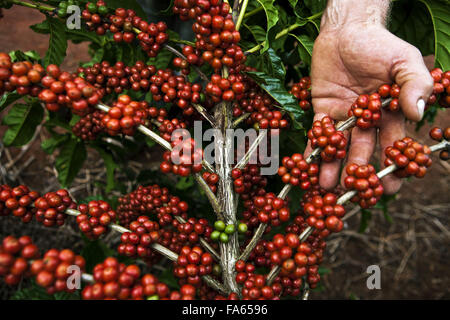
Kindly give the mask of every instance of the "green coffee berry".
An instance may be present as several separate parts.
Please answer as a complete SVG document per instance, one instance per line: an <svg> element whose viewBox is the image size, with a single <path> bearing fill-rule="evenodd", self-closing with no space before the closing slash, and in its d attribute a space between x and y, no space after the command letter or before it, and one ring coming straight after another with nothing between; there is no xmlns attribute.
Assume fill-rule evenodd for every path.
<svg viewBox="0 0 450 320"><path fill-rule="evenodd" d="M216 230L214 231L210 234L210 236L211 240L216 241L219 239L221 232Z"/></svg>
<svg viewBox="0 0 450 320"><path fill-rule="evenodd" d="M243 234L247 232L248 228L248 226L244 223L240 223L238 226L238 231L239 233L243 233Z"/></svg>
<svg viewBox="0 0 450 320"><path fill-rule="evenodd" d="M228 225L227 225L224 231L225 233L229 235L233 234L236 230L235 225L231 224L230 224Z"/></svg>
<svg viewBox="0 0 450 320"><path fill-rule="evenodd" d="M229 240L229 238L227 234L222 232L221 234L220 232L220 241L223 243L227 243Z"/></svg>
<svg viewBox="0 0 450 320"><path fill-rule="evenodd" d="M220 220L216 221L214 224L214 228L219 231L223 231L225 228L226 227L224 222Z"/></svg>

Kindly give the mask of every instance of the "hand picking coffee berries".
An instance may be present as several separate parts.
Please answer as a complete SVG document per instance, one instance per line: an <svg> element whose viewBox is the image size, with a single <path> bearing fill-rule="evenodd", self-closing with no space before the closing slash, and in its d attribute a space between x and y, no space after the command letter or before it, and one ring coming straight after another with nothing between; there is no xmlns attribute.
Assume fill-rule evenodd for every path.
<svg viewBox="0 0 450 320"><path fill-rule="evenodd" d="M375 168L371 164L358 166L357 164L352 163L347 166L346 169L347 176L344 181L345 187L350 190L355 190L359 193L351 199L351 201L359 204L362 208L366 209L375 205L382 195L384 190L380 180L377 176Z"/></svg>
<svg viewBox="0 0 450 320"><path fill-rule="evenodd" d="M320 120L314 121L312 129L308 131L308 137L311 142L311 147L314 149L320 147L322 150L320 154L323 161L327 162L331 162L337 159L343 159L346 154L347 140L344 136L343 132L336 130L335 126L332 119L327 116Z"/></svg>
<svg viewBox="0 0 450 320"><path fill-rule="evenodd" d="M313 186L318 184L319 165L315 164L308 164L301 154L296 153L289 157L284 157L282 160L282 166L278 169L278 173L282 178L283 183L288 184L295 186L299 185L301 189L306 190L310 189L312 185Z"/></svg>
<svg viewBox="0 0 450 320"><path fill-rule="evenodd" d="M78 224L81 231L89 238L94 240L99 238L101 235L106 233L108 225L115 222L116 218L116 214L107 202L100 200L94 200L86 204L80 204L77 209L82 213L77 216L76 220Z"/></svg>
<svg viewBox="0 0 450 320"><path fill-rule="evenodd" d="M397 165L400 168L393 173L398 177L405 178L413 175L418 178L423 178L427 172L427 168L431 166L432 162L430 155L431 152L428 146L420 144L409 137L402 138L404 139L395 141L393 146L390 146L385 149L386 158L384 162L385 166L389 166L393 164Z"/></svg>
<svg viewBox="0 0 450 320"><path fill-rule="evenodd" d="M35 200L34 204L37 209L35 216L36 216L36 220L44 224L44 226L50 227L55 225L59 226L63 225L66 217L65 210L69 208L72 209L76 209L76 205L69 195L67 190L62 189L55 192L51 192L47 193L42 197Z"/></svg>

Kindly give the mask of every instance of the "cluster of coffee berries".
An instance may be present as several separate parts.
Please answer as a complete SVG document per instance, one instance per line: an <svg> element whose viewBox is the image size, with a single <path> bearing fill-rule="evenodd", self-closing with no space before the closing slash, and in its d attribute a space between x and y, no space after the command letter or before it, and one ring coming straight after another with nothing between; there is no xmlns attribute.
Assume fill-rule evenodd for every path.
<svg viewBox="0 0 450 320"><path fill-rule="evenodd" d="M102 122L102 119L105 115L103 111L97 110L92 113L88 114L80 119L77 123L73 126L72 131L75 135L83 140L95 140L100 133L104 131L104 126Z"/></svg>
<svg viewBox="0 0 450 320"><path fill-rule="evenodd" d="M7 236L2 241L0 245L0 277L4 278L5 283L11 286L18 284L22 278L30 275L29 263L34 259L39 258L39 251L36 245L33 244L31 238L28 236L23 236L17 239L12 236Z"/></svg>
<svg viewBox="0 0 450 320"><path fill-rule="evenodd" d="M434 104L437 101L439 105L446 108L450 108L450 71L443 72L441 69L437 68L431 71L431 75L434 81L434 85L433 92L428 101L427 104L430 105Z"/></svg>
<svg viewBox="0 0 450 320"><path fill-rule="evenodd" d="M71 108L73 113L83 116L92 111L92 107L96 105L99 102L103 95L101 90L96 90L93 86L89 84L82 78L60 70L58 66L54 65L49 65L46 69L47 75L42 78L41 83L44 88L38 93L38 98L46 104L46 108L50 111L58 111L61 106L67 106Z"/></svg>
<svg viewBox="0 0 450 320"><path fill-rule="evenodd" d="M105 4L104 0L100 0L95 3L91 2L86 3L85 8L81 13L81 17L85 22L88 30L95 31L99 35L104 35L109 28L111 24L107 21L106 17L109 11Z"/></svg>
<svg viewBox="0 0 450 320"><path fill-rule="evenodd" d="M391 98L391 100L387 106L385 107L390 111L395 112L399 110L400 109L399 98L400 92L400 88L397 84L387 85L389 84L384 84L379 87L378 92L381 98L388 99L386 98Z"/></svg>
<svg viewBox="0 0 450 320"><path fill-rule="evenodd" d="M130 257L134 257L138 256L142 258L152 257L153 253L150 245L158 241L159 240L160 232L158 223L152 221L146 216L139 216L136 220L131 222L129 226L130 232L126 232L122 233L121 238L121 243L118 247L119 254L124 255Z"/></svg>
<svg viewBox="0 0 450 320"><path fill-rule="evenodd" d="M418 178L422 178L426 175L427 168L431 166L432 162L430 155L431 151L428 146L420 144L409 137L405 137L405 138L395 141L393 146L390 146L385 149L386 158L384 162L385 166L389 166L393 164L400 168L393 172L398 177L403 178L411 176L414 176Z"/></svg>
<svg viewBox="0 0 450 320"><path fill-rule="evenodd" d="M293 240L298 235L294 234L286 234L285 236L279 235L273 245L276 259L288 258L281 263L281 270L279 275L275 278L274 282L279 282L283 289L283 295L290 295L297 296L300 294L299 287L301 284L300 279L304 276L311 288L315 288L320 280L320 276L318 271L319 267L323 260L323 253L327 243L313 234L304 242L300 244L296 247L292 249L292 254L289 258L289 248L288 239L290 238L292 243Z"/></svg>
<svg viewBox="0 0 450 320"><path fill-rule="evenodd" d="M267 178L261 175L259 166L255 164L248 164L242 169L238 169L236 168L232 170L231 175L234 181L234 188L235 192L241 195L241 197L244 201L249 200L252 202L252 197L259 195L264 195L265 192L264 189L267 185Z"/></svg>
<svg viewBox="0 0 450 320"><path fill-rule="evenodd" d="M18 62L12 63L10 56L6 53L0 53L0 92L2 95L4 91L12 91L15 89L19 94L23 95L30 94L36 97L40 90L39 84L45 74L45 69L39 64L34 64L29 61Z"/></svg>
<svg viewBox="0 0 450 320"><path fill-rule="evenodd" d="M74 292L77 287L68 285L68 277L78 271L72 267L74 266L78 267L81 272L85 269L85 259L81 256L76 254L69 249L58 250L56 249L51 249L45 253L42 259L34 260L31 265L30 270L35 277L36 283L46 289L47 293L52 294L56 292L66 291L67 292Z"/></svg>
<svg viewBox="0 0 450 320"><path fill-rule="evenodd" d="M117 259L112 257L108 257L101 263L96 265L93 270L94 284L90 284L85 287L82 292L82 299L87 300L92 300L115 299L121 300L134 299L142 299L147 296L152 296L161 292L163 293L163 296L168 295L168 291L167 285L159 284L156 278L150 275L148 280L147 275L141 277L141 272L138 266L134 265L127 266L123 263L119 263Z"/></svg>
<svg viewBox="0 0 450 320"><path fill-rule="evenodd" d="M312 105L311 102L311 81L310 77L307 76L300 79L299 83L294 83L290 91L290 93L294 95L299 101L299 105L302 110L306 111L310 109Z"/></svg>
<svg viewBox="0 0 450 320"><path fill-rule="evenodd" d="M309 226L316 228L318 230L322 230L326 229L330 232L337 232L341 231L343 227L343 223L341 219L345 214L345 208L341 205L337 204L337 196L332 193L326 193L323 197L318 195L313 196L303 207L303 211L307 216L306 222L307 222Z"/></svg>
<svg viewBox="0 0 450 320"><path fill-rule="evenodd" d="M152 93L153 101L162 101L166 103L174 103L183 110L183 114L189 116L193 114L195 109L193 108L192 103L201 103L201 92L202 88L200 84L192 84L186 81L185 77L179 75L175 75L172 70L166 69L168 70L157 70L150 78L150 84L149 91Z"/></svg>
<svg viewBox="0 0 450 320"><path fill-rule="evenodd" d="M115 222L116 218L116 213L107 202L100 200L94 200L86 204L80 204L77 209L82 213L76 217L76 221L79 225L79 229L90 239L96 240L102 235L106 233L108 225Z"/></svg>
<svg viewBox="0 0 450 320"><path fill-rule="evenodd" d="M354 116L357 118L356 122L356 126L362 129L366 129L371 128L377 126L381 117L381 110L382 106L380 94L374 93L369 95L364 94L359 96L353 104L348 112L348 117Z"/></svg>
<svg viewBox="0 0 450 320"><path fill-rule="evenodd" d="M187 128L187 124L183 121L176 118L170 120L167 119L162 121L158 128L161 137L167 141L171 141L172 134L174 130L181 129L185 129ZM159 109L162 110L164 109Z"/></svg>
<svg viewBox="0 0 450 320"><path fill-rule="evenodd" d="M152 65L146 65L143 61L138 61L132 66L126 66L121 60L112 65L107 61L103 61L95 64L93 66L84 68L78 68L77 72L85 77L86 81L98 88L104 90L108 94L113 92L118 94L122 93L124 89L131 89L135 91L144 90L148 90L150 85L150 77L156 73L156 68Z"/></svg>
<svg viewBox="0 0 450 320"><path fill-rule="evenodd" d="M233 224L226 224L221 220L217 220L214 224L214 230L211 234L210 236L211 240L215 241L219 241L223 243L227 243L229 240L229 236L235 233L237 229L239 233L245 234L247 232L248 228L246 224L242 222L237 225Z"/></svg>
<svg viewBox="0 0 450 320"><path fill-rule="evenodd" d="M55 192L51 192L47 193L42 197L35 200L34 204L37 210L35 214L37 221L43 223L44 226L50 227L55 225L59 226L63 225L65 220L66 214L64 213L66 209L76 209L77 205L76 204L69 195L66 189L62 189Z"/></svg>
<svg viewBox="0 0 450 320"><path fill-rule="evenodd" d="M82 78L60 70L58 66L51 64L45 69L39 64L34 64L29 61L20 61L12 63L8 54L4 53L0 53L0 93L16 90L19 95L30 95L39 98L45 105L49 111L58 111L61 106L66 106L72 109L73 113L84 116L92 109L91 107L97 104L103 95L101 90L96 90Z"/></svg>
<svg viewBox="0 0 450 320"><path fill-rule="evenodd" d="M290 216L290 211L288 206L286 200L277 197L272 193L267 193L263 196L258 196L254 198L253 203L253 207L249 209L256 215L260 223L269 224L273 226L277 226L284 222L288 221Z"/></svg>
<svg viewBox="0 0 450 320"><path fill-rule="evenodd" d="M216 102L225 101L231 101L235 99L236 95L241 95L244 91L244 83L237 81L233 83L228 79L224 78L217 74L213 74L211 77L211 81L206 85L205 90L208 95L212 97L212 101ZM236 77L232 78L235 79Z"/></svg>
<svg viewBox="0 0 450 320"><path fill-rule="evenodd" d="M197 173L202 170L203 150L194 146L196 145L195 140L190 138L191 139L180 139L171 142L173 147L172 151L166 151L163 155L163 161L160 165L160 169L163 173L167 173L171 172L177 175L184 177L188 176L192 173Z"/></svg>
<svg viewBox="0 0 450 320"><path fill-rule="evenodd" d="M255 274L255 266L250 263L246 263L239 259L236 263L235 268L237 273L236 278L236 282L243 285L242 290L242 296L243 300L278 300L280 295L282 291L282 287L277 283L270 285L267 284L266 276Z"/></svg>
<svg viewBox="0 0 450 320"><path fill-rule="evenodd" d="M429 133L431 138L436 141L441 142L444 138L446 141L450 141L450 127L448 127L444 129L437 127L435 127L431 129ZM446 161L450 159L449 151L448 148L447 149L441 150L439 154L440 159L444 161Z"/></svg>
<svg viewBox="0 0 450 320"><path fill-rule="evenodd" d="M7 185L0 185L0 216L6 216L12 213L15 217L20 217L22 221L26 223L30 222L36 210L30 206L40 195L34 191L30 191L28 187L22 185L12 188Z"/></svg>
<svg viewBox="0 0 450 320"><path fill-rule="evenodd" d="M137 16L135 10L121 8L117 8L113 14L108 14L108 9L105 5L105 2L100 0L95 3L87 3L86 8L82 13L81 17L86 23L89 30L94 31L99 35L103 35L108 31L112 32L114 41L119 42L131 43L137 38L142 49L150 57L155 57L169 38L167 32L167 25L163 22L153 23L149 23ZM135 33L139 34L136 37Z"/></svg>
<svg viewBox="0 0 450 320"><path fill-rule="evenodd" d="M230 13L230 6L227 2L221 1L186 1L178 0L174 2L173 12L179 15L182 20L194 19L192 28L196 36L196 49L203 50L202 59L211 65L215 70L219 70L222 66L226 66L230 68L231 73L238 73L241 69L242 64L245 60L245 56L242 50L237 44L240 40L240 34L236 29Z"/></svg>
<svg viewBox="0 0 450 320"><path fill-rule="evenodd" d="M128 227L131 222L135 220L141 215L156 215L160 226L171 225L174 216L182 216L188 211L188 204L177 197L170 195L167 188L162 188L157 185L152 185L150 186L138 186L138 188L132 192L118 199L119 204L117 208L117 212L120 224L126 227Z"/></svg>
<svg viewBox="0 0 450 320"><path fill-rule="evenodd" d="M204 236L207 240L210 236L214 229L211 227L206 219L197 219L192 217L184 222L180 222L174 218L172 225L177 231L174 235L178 244L194 245L198 244L201 236Z"/></svg>
<svg viewBox="0 0 450 320"><path fill-rule="evenodd" d="M322 150L320 154L323 161L327 162L331 162L337 159L343 159L346 154L347 140L344 136L343 132L336 130L335 126L332 119L327 116L319 120L314 121L312 128L308 132L308 137L311 142L311 147L314 149L320 147Z"/></svg>
<svg viewBox="0 0 450 320"><path fill-rule="evenodd" d="M137 126L145 124L148 117L148 103L144 101L140 102L134 101L127 95L121 95L108 111L102 118L102 123L109 135L115 135L122 133L130 136L134 134Z"/></svg>
<svg viewBox="0 0 450 320"><path fill-rule="evenodd" d="M344 184L347 189L358 191L357 195L352 198L351 201L359 204L364 209L374 206L383 194L384 190L380 180L376 174L375 168L371 165L359 165L352 163L347 166L346 169L347 176L344 180Z"/></svg>
<svg viewBox="0 0 450 320"><path fill-rule="evenodd" d="M201 276L211 274L212 270L213 258L210 253L204 252L202 248L198 246L190 247L185 245L181 250L178 257L174 267L174 273L175 277L179 278L181 284L190 284L198 287L201 283Z"/></svg>
<svg viewBox="0 0 450 320"><path fill-rule="evenodd" d="M212 173L205 171L202 175L203 178L210 188L213 193L216 193L217 189L217 184L219 181L219 177L216 173Z"/></svg>
<svg viewBox="0 0 450 320"><path fill-rule="evenodd" d="M289 157L284 157L282 160L282 166L278 169L278 173L282 178L283 183L288 184L288 183L294 186L300 186L301 189L306 190L310 189L312 185L313 186L318 184L319 166L316 164L310 164L305 160L301 154L296 153Z"/></svg>

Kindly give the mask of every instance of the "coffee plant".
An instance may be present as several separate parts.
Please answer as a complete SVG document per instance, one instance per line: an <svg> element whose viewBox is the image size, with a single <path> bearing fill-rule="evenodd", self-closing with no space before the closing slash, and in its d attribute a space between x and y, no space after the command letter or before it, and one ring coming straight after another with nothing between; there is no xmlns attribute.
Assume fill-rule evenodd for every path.
<svg viewBox="0 0 450 320"><path fill-rule="evenodd" d="M24 6L42 13L46 20L30 27L36 32L50 35L48 50L42 58L35 51L0 53L0 109L10 108L2 121L8 128L3 137L4 146L22 146L30 142L38 125L43 124L52 136L41 144L49 154L58 150L55 165L62 189L41 194L24 185L0 185L0 216L16 216L23 224L35 220L48 228L58 228L73 218L87 242L100 241L109 233L117 233L117 252L106 251L94 257L84 257L70 249L52 249L42 253L29 236L3 238L0 247L0 276L9 286L16 286L25 278L31 278L49 294L79 291L81 299L268 299L307 298L310 289L318 287L328 237L343 230L347 202L351 201L364 208L374 207L381 200L384 191L380 179L392 173L399 177L423 178L432 165L431 152L439 152L442 160L449 160L450 128L433 128L429 134L437 143L429 147L407 136L385 149L385 168L378 172L374 166L351 163L344 168L347 174L342 187L331 191L319 187L319 162L333 162L346 157L348 140L344 132L355 126L363 130L379 127L385 113L400 112L399 94L402 88L393 82L381 85L378 91L360 95L348 109L348 120L337 123L328 116L313 122L310 71L312 47L320 27L320 19L327 1L223 0L173 0L160 14L167 21L178 20L174 25L188 39L183 39L163 21L148 21L142 8L134 1L42 1L0 0L4 16L12 6ZM448 30L450 18L445 1L422 0L418 1L395 1L390 30L419 48L423 55L435 54L436 68L431 71L435 89L427 102L424 120L432 122L435 116L450 106L450 66ZM106 164L107 180L102 198L77 202L67 190L86 159L86 148L97 150ZM131 191L114 174L125 167L128 158L146 148L159 149L164 149L159 170L142 172L138 177L128 174ZM66 54L67 41L88 42L92 59L71 72L59 68ZM200 124L205 129L215 128L213 164L202 143L186 135ZM270 156L261 153L260 145L270 149L271 157L278 152L270 143L274 138L280 141L280 165L270 176L263 172ZM256 129L256 138L235 146L233 129ZM83 283L80 289L68 284L75 269ZM314 151L306 156L302 155L308 138ZM107 198L112 189L124 193L119 199ZM162 264L168 273L152 267Z"/></svg>

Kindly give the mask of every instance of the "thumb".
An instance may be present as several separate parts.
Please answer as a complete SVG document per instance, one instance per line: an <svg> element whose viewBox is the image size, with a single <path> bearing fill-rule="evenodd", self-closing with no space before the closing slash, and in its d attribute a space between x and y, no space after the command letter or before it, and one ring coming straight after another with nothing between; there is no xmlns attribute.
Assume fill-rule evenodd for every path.
<svg viewBox="0 0 450 320"><path fill-rule="evenodd" d="M433 91L433 80L425 65L424 61L418 49L406 43L404 50L400 50L402 56L394 61L393 70L393 76L396 82L401 88L399 100L402 110L407 119L418 121L422 119L426 102Z"/></svg>

